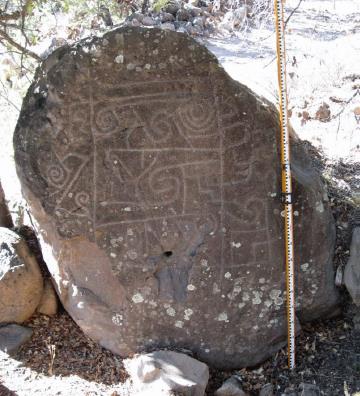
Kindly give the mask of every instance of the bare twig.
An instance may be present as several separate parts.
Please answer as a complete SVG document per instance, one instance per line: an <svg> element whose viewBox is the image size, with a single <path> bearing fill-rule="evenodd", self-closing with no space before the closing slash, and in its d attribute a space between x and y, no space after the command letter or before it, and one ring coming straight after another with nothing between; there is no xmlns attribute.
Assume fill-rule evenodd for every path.
<svg viewBox="0 0 360 396"><path fill-rule="evenodd" d="M331 121L332 120L340 116L344 111L346 107L346 105L350 103L354 97L358 95L359 93L359 91L356 91L348 100L344 100L343 102L344 104L341 110L336 114L331 117Z"/></svg>
<svg viewBox="0 0 360 396"><path fill-rule="evenodd" d="M294 8L286 19L284 23L284 30L285 30L289 21L293 14L297 11L300 6L302 2L302 0L299 0L299 2L295 8Z"/></svg>
<svg viewBox="0 0 360 396"><path fill-rule="evenodd" d="M8 104L12 106L19 112L20 112L20 108L15 104L5 95L0 92L0 97L4 99Z"/></svg>

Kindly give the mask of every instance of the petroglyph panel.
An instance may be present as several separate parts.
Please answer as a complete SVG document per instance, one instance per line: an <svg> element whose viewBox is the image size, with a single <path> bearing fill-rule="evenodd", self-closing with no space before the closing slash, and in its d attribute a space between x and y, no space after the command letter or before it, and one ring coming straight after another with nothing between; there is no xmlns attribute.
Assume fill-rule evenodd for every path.
<svg viewBox="0 0 360 396"><path fill-rule="evenodd" d="M286 343L286 325L284 310L283 218L281 214L278 133L278 116L272 105L230 79L207 50L186 35L154 29L120 28L105 35L57 50L43 63L25 100L15 134L15 153L19 176L42 241L44 255L64 306L85 332L104 346L124 356L141 351L165 347L190 349L203 360L223 369L255 365ZM332 221L319 177L309 168L310 158L298 143L292 154L299 216L295 234L301 248L302 271L297 312L306 318L318 316L332 310L336 302L330 253L333 248Z"/></svg>

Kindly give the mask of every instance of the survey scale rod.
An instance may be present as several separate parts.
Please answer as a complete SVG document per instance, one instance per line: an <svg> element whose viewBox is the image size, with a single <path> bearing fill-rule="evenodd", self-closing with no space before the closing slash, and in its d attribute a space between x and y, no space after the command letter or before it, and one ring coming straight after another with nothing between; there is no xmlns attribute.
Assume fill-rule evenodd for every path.
<svg viewBox="0 0 360 396"><path fill-rule="evenodd" d="M293 208L291 179L290 156L290 149L288 119L287 87L286 82L286 56L285 43L284 12L282 0L274 0L277 59L279 94L280 116L281 140L281 161L282 183L282 195L284 206L285 230L285 249L286 271L286 279L288 340L288 364L290 369L295 368L295 305L294 272L294 251L293 228Z"/></svg>

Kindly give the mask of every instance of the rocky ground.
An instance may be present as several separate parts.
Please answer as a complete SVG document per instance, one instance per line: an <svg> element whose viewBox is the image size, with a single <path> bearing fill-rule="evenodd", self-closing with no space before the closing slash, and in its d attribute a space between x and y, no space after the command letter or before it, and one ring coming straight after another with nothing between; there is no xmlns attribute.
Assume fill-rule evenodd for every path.
<svg viewBox="0 0 360 396"><path fill-rule="evenodd" d="M314 161L327 183L337 228L337 243L334 265L343 269L348 259L352 226L360 222L357 210L359 203L359 154L360 122L356 112L360 105L358 64L360 25L358 4L347 0L323 1L304 1L288 22L288 35L290 120L300 137L311 142L321 153L314 155ZM0 353L0 395L126 395L128 391L122 383L127 379L120 358L96 345L84 335L65 312L61 311L56 317L49 319L44 316L33 317L28 324L34 331L33 338L12 358ZM257 395L266 382L272 384L275 395L290 394L302 383L316 384L321 395L357 395L360 391L360 338L353 326L354 307L343 289L343 312L341 316L304 326L296 344L297 367L292 373L287 369L286 350L282 351L258 367L229 373L212 370L207 394L211 396L226 378L234 374L240 378L243 388L251 395ZM202 15L191 15L191 21L164 21L158 16L148 15L147 25L166 24L163 28L183 30L198 37L216 54L229 74L270 100L276 101L277 83L274 56L274 35L271 30L271 20L257 29L249 30L223 26L219 31L218 22L225 16L220 14L205 22L207 15L202 10ZM13 109L6 113L7 103L2 102L3 117L9 117L3 136L5 147L11 140L11 131L17 116ZM2 178L8 186L12 184L13 173L2 171ZM1 159L2 170L8 168L12 161L4 155ZM145 25L143 17L129 18L128 23ZM22 216L24 211L16 204L17 197L11 210ZM287 16L299 1L288 1ZM18 196L16 184L7 196Z"/></svg>
<svg viewBox="0 0 360 396"><path fill-rule="evenodd" d="M35 331L32 339L22 347L14 359L1 355L0 374L3 390L0 386L0 395L70 395L70 389L76 389L77 395L104 395L113 396L126 394L126 388L120 384L126 380L126 374L122 366L121 359L95 344L83 334L64 310L55 317L50 319L44 316L33 317L28 324ZM251 395L257 395L265 384L272 383L275 395L290 394L302 383L317 385L320 395L356 395L360 390L360 335L354 332L352 320L353 314L353 307L344 301L346 308L342 316L304 326L296 344L296 370L288 371L286 351L282 350L272 358L255 368L231 372L220 372L212 369L207 392L209 396L221 385L224 380L232 375L236 375L241 381L243 389ZM16 392L12 393L5 391L5 387Z"/></svg>

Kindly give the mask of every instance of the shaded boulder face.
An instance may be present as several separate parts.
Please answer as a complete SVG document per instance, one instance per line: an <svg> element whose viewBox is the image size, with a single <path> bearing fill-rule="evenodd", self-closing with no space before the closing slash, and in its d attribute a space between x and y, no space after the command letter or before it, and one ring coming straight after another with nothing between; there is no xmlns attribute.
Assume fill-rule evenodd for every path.
<svg viewBox="0 0 360 396"><path fill-rule="evenodd" d="M104 346L121 355L162 347L189 348L201 359L215 366L226 368L254 365L284 345L286 332L284 282L283 216L280 200L279 135L278 115L274 107L231 79L207 50L186 35L154 29L120 28L104 36L59 49L43 63L25 99L14 137L18 174L42 239L44 255L64 306L84 331ZM318 175L310 168L310 157L294 137L293 166L296 182L296 215L297 310L300 321L315 318L333 311L337 298L334 288L332 261L335 234L325 192Z"/></svg>

